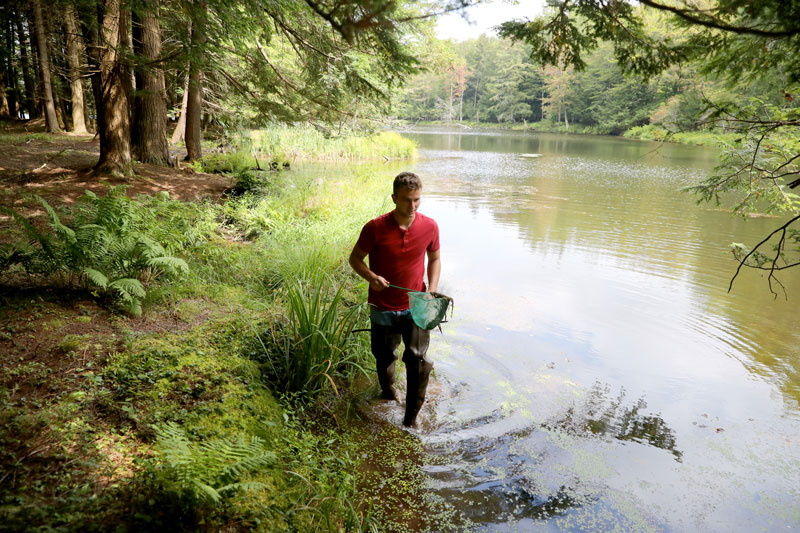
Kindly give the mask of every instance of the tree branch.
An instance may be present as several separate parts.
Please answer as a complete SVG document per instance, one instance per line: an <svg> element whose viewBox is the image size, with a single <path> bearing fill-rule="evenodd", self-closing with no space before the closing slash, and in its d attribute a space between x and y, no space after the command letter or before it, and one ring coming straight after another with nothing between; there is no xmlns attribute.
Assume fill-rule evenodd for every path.
<svg viewBox="0 0 800 533"><path fill-rule="evenodd" d="M771 233L761 241L747 253L743 259L739 260L739 265L734 275L731 279L729 284L728 293L732 290L733 283L739 274L743 266L747 266L749 268L759 268L746 265L746 261L763 245L778 232L782 232L781 244L782 244L785 236L786 228L796 221L800 219L800 213L789 220ZM774 277L773 272L787 267L776 268L775 264L780 253L780 249L777 249L776 256L772 266L768 269L760 268L766 270L770 270L770 278ZM777 294L772 289L770 284L770 290L773 294Z"/></svg>
<svg viewBox="0 0 800 533"><path fill-rule="evenodd" d="M717 18L702 18L698 16L701 12L696 9L682 9L677 7L665 5L652 0L640 0L641 3L658 10L670 12L687 21L696 24L709 28L739 34L743 34L752 35L769 38L785 38L794 36L800 34L800 28L796 28L782 31L774 31L748 26L736 26L728 24Z"/></svg>

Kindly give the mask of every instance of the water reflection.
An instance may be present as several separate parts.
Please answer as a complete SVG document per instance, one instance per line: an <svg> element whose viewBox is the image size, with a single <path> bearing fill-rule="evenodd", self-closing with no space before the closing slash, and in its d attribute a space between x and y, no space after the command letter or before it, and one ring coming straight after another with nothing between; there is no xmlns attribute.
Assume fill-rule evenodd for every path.
<svg viewBox="0 0 800 533"><path fill-rule="evenodd" d="M569 408L565 416L544 426L553 429L558 429L576 434L590 433L594 435L611 437L623 441L630 441L653 446L671 452L677 461L681 460L682 452L677 449L675 433L659 415L643 413L648 404L643 397L631 405L625 405L625 389L621 389L616 398L609 397L611 389L610 385L597 382L592 388L583 404Z"/></svg>
<svg viewBox="0 0 800 533"><path fill-rule="evenodd" d="M732 241L755 242L777 222L769 219L747 221L698 205L679 189L700 179L715 161L714 151L601 138L572 136L420 133L421 158L414 168L427 179L422 211L437 218L442 232L444 267L440 288L458 302L456 318L432 345L439 380L448 385L435 407L436 425L421 437L431 455L429 470L434 490L489 530L698 530L719 531L800 527L800 332L794 327L800 284L797 272L784 280L794 301L774 301L758 273L747 273L727 295L727 282L735 266L726 247ZM538 159L519 157L520 153L542 153Z"/></svg>

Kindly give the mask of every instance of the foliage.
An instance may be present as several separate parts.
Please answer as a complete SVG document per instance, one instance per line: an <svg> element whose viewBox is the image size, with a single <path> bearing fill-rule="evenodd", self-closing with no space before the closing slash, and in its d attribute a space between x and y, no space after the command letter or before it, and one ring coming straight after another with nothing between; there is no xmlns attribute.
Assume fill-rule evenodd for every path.
<svg viewBox="0 0 800 533"><path fill-rule="evenodd" d="M124 194L124 187L110 189L106 196L100 197L88 190L74 209L71 226L64 224L55 209L42 198L38 198L48 215L51 232L45 232L38 229L33 221L8 208L1 208L10 215L24 228L29 241L3 246L0 268L6 269L15 264L22 265L27 273L65 279L69 285L83 285L101 290L113 296L118 305L128 313L139 316L142 312L141 301L146 295L144 283L163 277L175 277L189 272L186 261L171 254L183 248L183 243L197 238L191 230L182 235L175 235L175 227L163 224L150 224L157 216L145 208L141 208ZM163 195L157 202L165 202Z"/></svg>
<svg viewBox="0 0 800 533"><path fill-rule="evenodd" d="M275 453L267 449L264 440L254 436L240 435L233 438L218 438L192 442L178 425L171 423L155 428L157 439L156 446L180 491L186 491L199 501L208 501L219 504L226 493L242 490L262 490L268 487L262 483L247 481L239 481L247 474L264 466L272 464L276 459Z"/></svg>
<svg viewBox="0 0 800 533"><path fill-rule="evenodd" d="M337 395L338 390L334 377L350 375L354 371L366 372L360 363L362 352L357 340L352 337L352 330L363 321L361 306L345 308L343 304L343 286L333 289L330 280L320 273L310 275L310 281L296 281L287 286L288 326L275 325L266 337L270 342L262 345L264 365L273 387L288 393L298 393L309 399L323 391L329 385Z"/></svg>
<svg viewBox="0 0 800 533"><path fill-rule="evenodd" d="M20 363L12 356L2 375L2 384L25 381L22 388L0 386L0 436L14 473L0 507L12 529L129 530L189 530L234 528L259 531L379 530L368 498L358 491L357 474L363 460L354 442L365 436L347 422L348 398L334 399L333 381L338 392L370 362L365 335L351 335L352 321L361 320L365 286L346 265L346 256L362 224L383 210L399 165L358 164L343 169L313 162L288 172L270 173L263 187L217 205L205 202L195 204L172 201L166 195L131 198L129 229L139 228L172 255L181 254L191 271L169 283L147 285L150 319L145 324L92 307L92 323L112 329L116 336L105 340L91 327L85 338L56 335L52 360ZM291 354L286 365L306 364L295 357L314 346L332 353L314 363L307 391L288 393L267 358ZM222 444L245 448L252 445L259 438L261 450L276 459L228 476L218 459L228 453ZM57 211L65 227L76 228L85 199L74 207ZM55 304L57 323L76 323L78 310ZM39 308L28 292L12 296L22 309ZM153 428L181 428L172 440L159 439ZM238 482L241 490L221 489ZM35 398L24 386L37 386ZM104 350L92 358L101 341ZM222 498L214 505L214 492Z"/></svg>
<svg viewBox="0 0 800 533"><path fill-rule="evenodd" d="M294 127L275 125L271 127L248 131L244 140L258 153L270 158L280 157L294 159L347 160L378 159L385 157L391 159L411 159L416 153L416 143L393 132L382 132L370 135L347 133L343 135L326 135L318 129L310 126Z"/></svg>

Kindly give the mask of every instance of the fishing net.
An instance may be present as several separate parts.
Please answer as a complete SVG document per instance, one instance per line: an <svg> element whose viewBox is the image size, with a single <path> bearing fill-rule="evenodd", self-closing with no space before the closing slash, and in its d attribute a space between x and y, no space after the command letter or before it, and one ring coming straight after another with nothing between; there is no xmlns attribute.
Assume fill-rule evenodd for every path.
<svg viewBox="0 0 800 533"><path fill-rule="evenodd" d="M444 319L448 309L452 306L453 299L440 293L432 292L421 292L411 291L408 293L410 310L412 318L416 325L422 329L427 330L431 330L440 324Z"/></svg>

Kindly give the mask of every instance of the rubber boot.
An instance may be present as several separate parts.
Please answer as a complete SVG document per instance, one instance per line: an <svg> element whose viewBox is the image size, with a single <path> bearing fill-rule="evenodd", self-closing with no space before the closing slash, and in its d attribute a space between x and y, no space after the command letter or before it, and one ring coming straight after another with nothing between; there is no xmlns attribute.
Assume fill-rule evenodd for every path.
<svg viewBox="0 0 800 533"><path fill-rule="evenodd" d="M404 426L414 426L416 418L425 400L429 376L434 365L425 358L429 343L430 333L420 328L412 322L409 327L404 328L403 339L406 346L403 356L403 360L407 369L407 391L405 413L403 422Z"/></svg>
<svg viewBox="0 0 800 533"><path fill-rule="evenodd" d="M396 352L401 340L401 335L396 328L389 326L373 325L371 331L371 348L376 361L376 368L378 380L381 390L381 398L387 400L397 400L396 392L394 387L395 379L395 367L397 356Z"/></svg>

